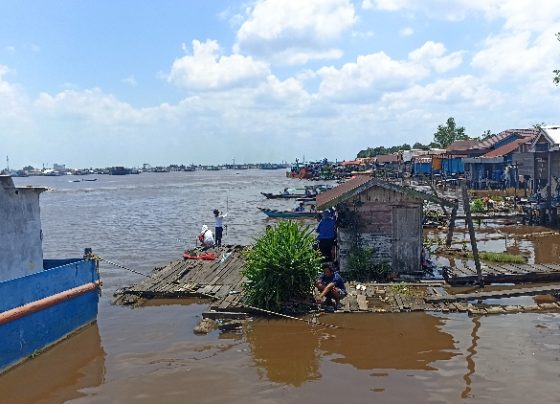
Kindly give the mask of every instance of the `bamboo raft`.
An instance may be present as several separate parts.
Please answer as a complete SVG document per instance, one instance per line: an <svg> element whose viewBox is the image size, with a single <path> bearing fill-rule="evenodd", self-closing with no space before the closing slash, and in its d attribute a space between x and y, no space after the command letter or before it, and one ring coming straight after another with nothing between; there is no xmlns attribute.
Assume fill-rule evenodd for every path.
<svg viewBox="0 0 560 404"><path fill-rule="evenodd" d="M126 305L141 305L150 299L163 298L183 299L188 298L211 298L209 312L203 313L203 317L220 318L233 318L243 313L252 314L259 313L244 302L242 291L243 279L241 275L241 269L244 263L243 253L245 246L225 246L216 251L218 258L212 261L198 260L180 260L174 261L163 267L155 268L150 277L134 285L116 291L114 303ZM351 313L392 313L417 311L436 312L463 312L473 315L497 314L527 312L560 311L560 304L556 302L526 305L508 305L484 304L482 299L527 295L558 293L560 285L555 285L537 288L533 285L516 289L510 293L506 291L453 295L446 293L445 281L423 281L414 283L365 283L347 282L348 296L342 300L342 307L336 312ZM487 268L500 271L499 276L510 282L514 279L537 275L545 277L550 273L560 277L560 265L514 265L509 273L506 265L492 265ZM454 267L448 274L451 280L476 278L476 273L472 270L461 269L459 273ZM492 272L486 272L486 279L492 279Z"/></svg>

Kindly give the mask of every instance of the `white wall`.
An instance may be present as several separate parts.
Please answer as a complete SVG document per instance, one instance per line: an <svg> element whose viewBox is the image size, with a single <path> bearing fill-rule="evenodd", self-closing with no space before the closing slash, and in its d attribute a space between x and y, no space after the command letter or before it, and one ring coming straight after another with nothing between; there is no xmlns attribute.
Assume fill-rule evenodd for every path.
<svg viewBox="0 0 560 404"><path fill-rule="evenodd" d="M39 194L45 189L41 188L15 188L10 176L0 176L0 281L3 281L20 277L43 270L43 259L39 199Z"/></svg>

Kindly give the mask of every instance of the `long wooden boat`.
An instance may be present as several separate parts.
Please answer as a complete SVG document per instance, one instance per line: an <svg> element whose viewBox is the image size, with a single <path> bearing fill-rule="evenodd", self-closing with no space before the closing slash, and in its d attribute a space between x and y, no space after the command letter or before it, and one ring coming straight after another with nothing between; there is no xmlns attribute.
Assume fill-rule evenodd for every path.
<svg viewBox="0 0 560 404"><path fill-rule="evenodd" d="M45 188L16 188L10 176L0 176L0 215L7 218L0 233L0 316L0 374L26 359L35 355L87 325L96 321L97 317L100 288L98 265L89 248L83 258L47 260L43 259L41 228L39 213L39 195Z"/></svg>
<svg viewBox="0 0 560 404"><path fill-rule="evenodd" d="M314 218L318 216L321 212L313 212L305 211L301 212L293 211L281 211L272 209L264 208L257 208L269 217L272 218L286 218L295 219Z"/></svg>
<svg viewBox="0 0 560 404"><path fill-rule="evenodd" d="M305 196L305 194L301 194L285 193L277 194L261 192L262 195L264 196L268 199L286 199L301 198Z"/></svg>

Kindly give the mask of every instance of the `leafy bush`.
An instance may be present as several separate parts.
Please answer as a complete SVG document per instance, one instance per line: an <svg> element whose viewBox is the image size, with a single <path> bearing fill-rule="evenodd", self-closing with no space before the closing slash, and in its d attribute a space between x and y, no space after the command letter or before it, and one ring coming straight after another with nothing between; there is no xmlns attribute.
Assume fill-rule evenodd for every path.
<svg viewBox="0 0 560 404"><path fill-rule="evenodd" d="M376 264L374 261L375 250L364 245L360 241L358 244L352 247L349 252L347 268L348 266L348 278L354 280L362 281L377 280L384 280L386 279L390 269L389 265L385 263Z"/></svg>
<svg viewBox="0 0 560 404"><path fill-rule="evenodd" d="M251 305L270 310L281 311L284 304L308 299L311 295L315 281L321 269L321 255L314 247L315 239L313 229L302 227L293 221L282 221L278 224L266 230L263 236L257 240L250 250L246 253L246 262L241 272L246 280L242 290L247 301Z"/></svg>
<svg viewBox="0 0 560 404"><path fill-rule="evenodd" d="M472 213L481 213L485 212L485 204L483 200L479 198L474 198L470 203L470 209Z"/></svg>
<svg viewBox="0 0 560 404"><path fill-rule="evenodd" d="M509 263L514 263L523 264L527 262L527 258L523 256L519 255L515 255L504 252L494 252L481 251L479 254L480 259L484 261L494 262ZM473 255L472 252L469 252L468 256L472 259Z"/></svg>

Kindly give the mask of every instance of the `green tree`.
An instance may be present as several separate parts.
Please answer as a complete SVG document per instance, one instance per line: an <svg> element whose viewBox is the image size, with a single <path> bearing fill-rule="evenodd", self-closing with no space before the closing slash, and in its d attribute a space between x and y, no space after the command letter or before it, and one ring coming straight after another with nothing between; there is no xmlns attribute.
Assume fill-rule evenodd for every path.
<svg viewBox="0 0 560 404"><path fill-rule="evenodd" d="M560 83L560 69L557 69L553 71L554 75L553 82L557 85L559 85ZM559 31L556 35L557 38L560 42L560 33Z"/></svg>
<svg viewBox="0 0 560 404"><path fill-rule="evenodd" d="M457 127L455 121L453 117L449 117L447 120L446 125L438 125L437 131L434 135L434 143L437 143L441 148L446 148L452 143L457 140L467 140L468 136L465 133L465 127Z"/></svg>

